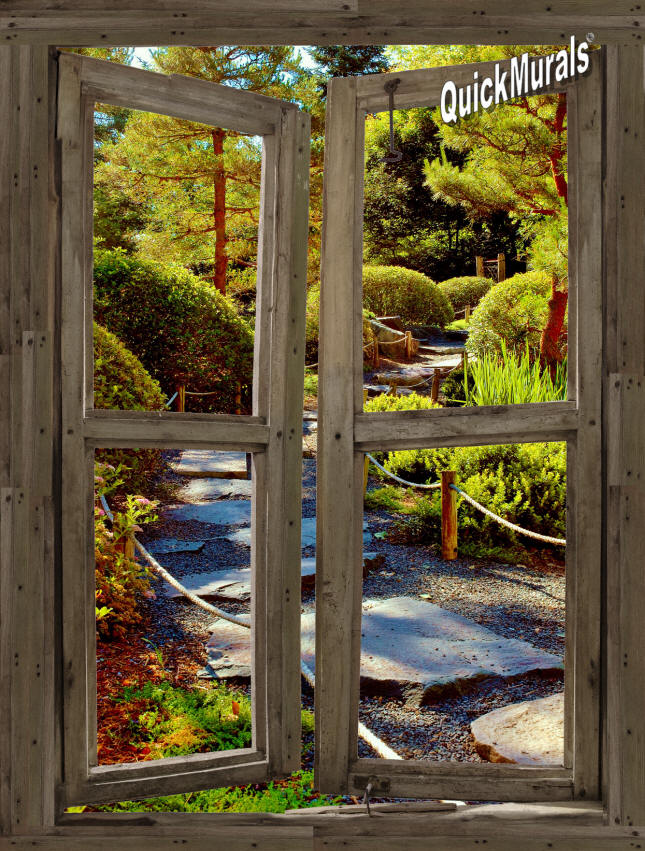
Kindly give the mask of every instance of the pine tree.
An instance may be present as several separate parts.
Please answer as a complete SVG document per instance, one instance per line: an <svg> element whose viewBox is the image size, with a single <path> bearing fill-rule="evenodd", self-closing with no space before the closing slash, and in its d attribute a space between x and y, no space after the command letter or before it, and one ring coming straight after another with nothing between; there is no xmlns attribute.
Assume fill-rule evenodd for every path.
<svg viewBox="0 0 645 851"><path fill-rule="evenodd" d="M328 45L308 48L308 53L319 67L315 75L317 79L318 89L324 100L326 96L327 82L329 77L345 77L386 72L389 64L382 46L370 45Z"/></svg>

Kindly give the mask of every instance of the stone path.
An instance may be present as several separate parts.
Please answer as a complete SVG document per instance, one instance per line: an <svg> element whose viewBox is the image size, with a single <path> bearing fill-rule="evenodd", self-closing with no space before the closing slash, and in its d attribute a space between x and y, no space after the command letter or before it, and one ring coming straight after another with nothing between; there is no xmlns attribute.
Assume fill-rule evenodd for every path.
<svg viewBox="0 0 645 851"><path fill-rule="evenodd" d="M231 452L215 450L182 450L180 461L170 465L175 473L184 476L209 477L230 479L234 478L247 479L246 454L242 452Z"/></svg>
<svg viewBox="0 0 645 851"><path fill-rule="evenodd" d="M316 517L312 518L303 518L302 523L302 547L315 547L316 543ZM222 536L233 543L243 546L251 547L251 531L250 527L245 527ZM367 522L364 522L363 544L369 544L373 536L367 529Z"/></svg>
<svg viewBox="0 0 645 851"><path fill-rule="evenodd" d="M564 692L535 700L518 703L494 710L476 719L471 725L476 750L482 758L492 762L502 762L532 765L562 765L564 757Z"/></svg>
<svg viewBox="0 0 645 851"><path fill-rule="evenodd" d="M182 578L182 584L190 591L206 599L227 599L237 601L245 601L250 599L251 589L251 568L240 568L235 570L227 571L218 570L187 575ZM304 557L301 564L302 589L313 587L315 580L316 561L315 557ZM182 598L182 594L170 585L164 584L163 593L170 598ZM364 561L377 558L377 553L367 552L364 556Z"/></svg>
<svg viewBox="0 0 645 851"><path fill-rule="evenodd" d="M461 616L424 601L408 597L394 597L386 600L368 600L363 603L361 658L361 691L365 694L381 694L404 698L409 704L418 706L432 703L447 696L458 695L471 691L483 680L493 677L510 677L536 671L553 672L562 670L562 658L539 650L521 640L504 638ZM207 648L209 657L201 676L208 678L250 677L250 636L247 631L218 619L212 626ZM302 658L315 670L314 612L302 615Z"/></svg>

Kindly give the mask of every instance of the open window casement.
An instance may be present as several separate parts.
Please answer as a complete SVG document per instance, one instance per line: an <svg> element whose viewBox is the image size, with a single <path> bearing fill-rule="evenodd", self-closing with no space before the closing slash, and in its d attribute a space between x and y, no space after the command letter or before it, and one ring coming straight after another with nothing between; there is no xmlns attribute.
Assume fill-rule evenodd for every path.
<svg viewBox="0 0 645 851"><path fill-rule="evenodd" d="M63 492L65 499L62 548L64 755L63 806L118 800L269 780L300 766L300 600L301 432L304 362L304 329L308 202L309 117L290 103L184 76L167 76L66 53L59 56L57 137L61 140L62 262L62 374ZM252 416L93 410L92 264L92 196L93 121L95 101L150 111L263 138ZM253 579L251 615L253 729L251 748L121 765L96 766L96 670L93 517L93 449L118 447L222 449L252 453L253 469L251 568Z"/></svg>
<svg viewBox="0 0 645 851"><path fill-rule="evenodd" d="M394 108L437 107L444 82L471 85L476 70L480 81L493 73L494 63L437 68L358 78L333 79L328 87L321 287L318 459L318 553L316 591L316 787L323 792L363 793L370 781L374 795L453 798L500 801L552 801L599 797L600 732L601 444L602 261L601 128L604 55L595 51L588 74L565 85L568 115L569 236L568 400L539 404L376 413L363 413L362 297L364 132L366 114L388 110L387 79L399 78ZM357 758L361 625L363 481L365 451L567 440L568 447L564 765L554 767Z"/></svg>

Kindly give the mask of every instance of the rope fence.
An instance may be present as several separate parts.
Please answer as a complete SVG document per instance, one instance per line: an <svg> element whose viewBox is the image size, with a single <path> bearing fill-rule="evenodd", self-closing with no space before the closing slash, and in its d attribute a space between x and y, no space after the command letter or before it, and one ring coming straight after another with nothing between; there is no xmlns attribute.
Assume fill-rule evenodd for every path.
<svg viewBox="0 0 645 851"><path fill-rule="evenodd" d="M407 481L388 470L382 465L369 453L365 453L366 461L371 463L390 478L404 486L425 490L442 488L442 555L448 559L456 558L457 548L457 524L456 501L449 496L450 490L462 497L469 504L501 525L519 534L538 541L558 546L566 546L566 539L549 536L528 530L501 517L475 500L454 482L455 471L442 471L442 480L431 484L423 484ZM444 491L448 491L444 497Z"/></svg>
<svg viewBox="0 0 645 851"><path fill-rule="evenodd" d="M530 531L508 521L486 508L471 497L459 487L453 483L449 486L470 504L484 514L493 519L501 525L525 536L544 542L559 545L566 546L566 539L557 538Z"/></svg>

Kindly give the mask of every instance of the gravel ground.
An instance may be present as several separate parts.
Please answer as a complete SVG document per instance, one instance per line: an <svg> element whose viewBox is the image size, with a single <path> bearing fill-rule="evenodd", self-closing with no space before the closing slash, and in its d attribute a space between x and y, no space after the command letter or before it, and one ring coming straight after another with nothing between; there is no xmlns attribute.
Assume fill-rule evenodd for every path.
<svg viewBox="0 0 645 851"><path fill-rule="evenodd" d="M424 599L464 616L508 638L520 638L545 651L564 654L565 594L564 570L556 565L533 567L465 559L443 562L430 547L395 544L375 538L365 548L384 556L385 562L364 580L364 596L369 598L426 595ZM469 730L470 721L481 714L511 703L546 696L563 690L562 678L531 674L511 679L498 678L482 683L471 693L421 708L411 708L401 701L384 697L362 698L359 719L405 758L479 762ZM249 566L249 550L217 537L227 531L223 527L195 522L177 524L162 519L141 537L143 543L158 537L179 537L185 540L206 540L201 553L164 555L161 562L177 578L193 573ZM152 625L148 638L160 646L167 640L190 636L206 640L212 616L187 602L171 602L160 592L155 600L143 600ZM315 517L315 459L303 459L303 517ZM383 510L365 512L371 533L389 530L396 519ZM314 591L303 592L303 613L315 607ZM235 613L246 610L246 606L226 602L224 608ZM374 756L369 746L359 743L359 756ZM312 707L311 691L304 686L303 704ZM304 556L315 554L313 546L302 551Z"/></svg>

